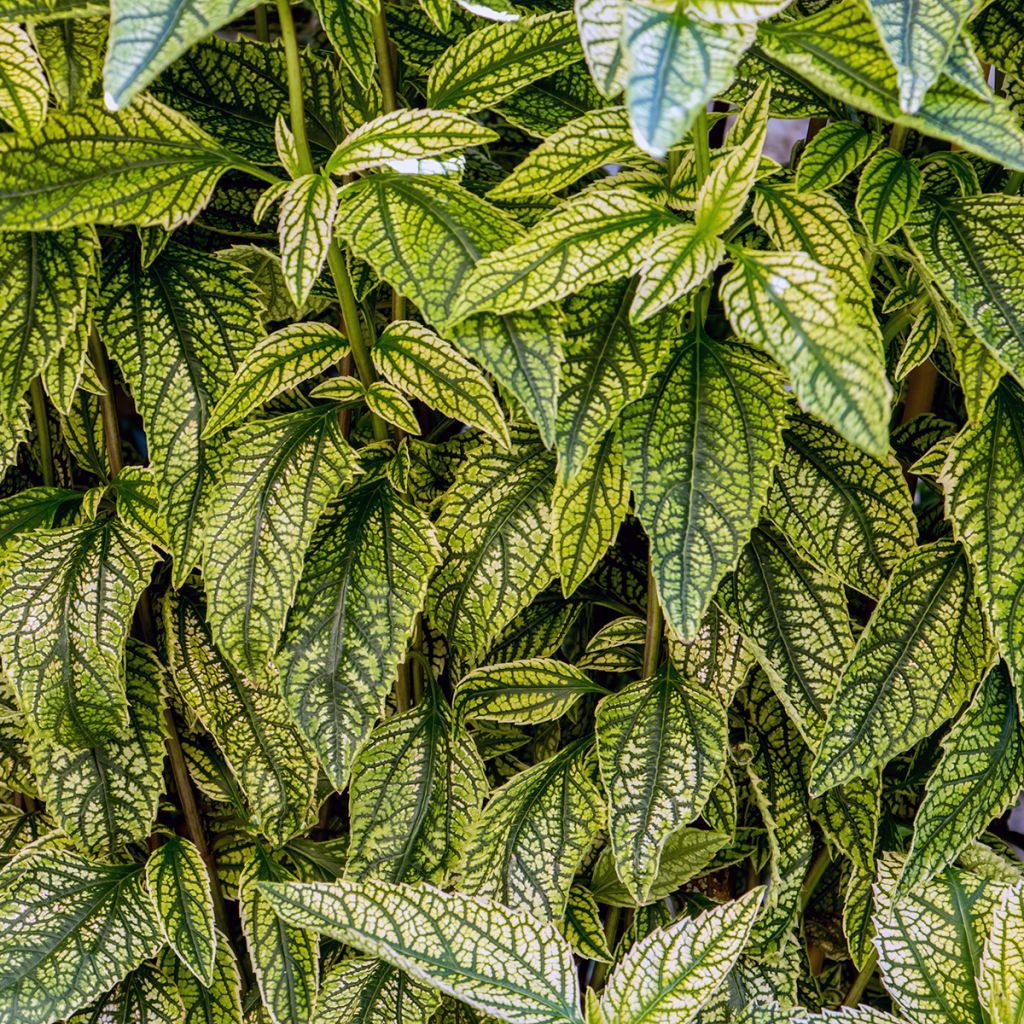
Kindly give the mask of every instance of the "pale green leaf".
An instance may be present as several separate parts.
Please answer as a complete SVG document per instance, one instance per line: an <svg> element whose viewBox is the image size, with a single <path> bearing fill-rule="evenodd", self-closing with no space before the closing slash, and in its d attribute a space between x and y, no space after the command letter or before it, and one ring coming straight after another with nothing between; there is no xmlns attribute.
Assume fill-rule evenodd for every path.
<svg viewBox="0 0 1024 1024"><path fill-rule="evenodd" d="M977 982L981 1000L993 1024L1017 1024L1024 1016L1024 895L1024 887L1017 885L1006 893L996 907L990 933L986 939Z"/></svg>
<svg viewBox="0 0 1024 1024"><path fill-rule="evenodd" d="M281 196L278 225L278 236L282 271L292 299L299 307L305 303L322 270L333 235L334 219L338 204L337 186L323 174L305 174L291 182Z"/></svg>
<svg viewBox="0 0 1024 1024"><path fill-rule="evenodd" d="M701 285L725 257L725 246L717 236L710 236L691 224L677 223L661 230L646 247L639 269L640 281L636 288L630 311L631 318L636 322L641 322L688 294Z"/></svg>
<svg viewBox="0 0 1024 1024"><path fill-rule="evenodd" d="M590 890L580 883L574 883L569 891L563 916L562 931L578 955L586 959L604 963L612 963L615 957L608 946L597 902Z"/></svg>
<svg viewBox="0 0 1024 1024"><path fill-rule="evenodd" d="M826 190L842 181L874 152L882 142L882 134L867 130L856 121L832 121L814 135L802 152L797 169L796 180L797 189L802 192Z"/></svg>
<svg viewBox="0 0 1024 1024"><path fill-rule="evenodd" d="M600 95L608 99L621 92L625 68L621 44L622 28L626 6L624 0L575 0L574 5L578 34L590 72Z"/></svg>
<svg viewBox="0 0 1024 1024"><path fill-rule="evenodd" d="M28 34L19 24L0 23L0 118L14 131L20 134L30 134L39 129L46 117L48 103L49 87L43 66Z"/></svg>
<svg viewBox="0 0 1024 1024"><path fill-rule="evenodd" d="M173 978L181 995L185 1010L183 1024L241 1024L242 1018L240 995L241 982L237 963L229 941L222 933L218 933L212 985L208 987L199 982L168 949L161 956L160 965L166 974Z"/></svg>
<svg viewBox="0 0 1024 1024"><path fill-rule="evenodd" d="M374 381L365 391L364 399L371 412L375 414L386 422L395 426L406 433L416 436L421 432L414 408L401 391L392 384L382 381Z"/></svg>
<svg viewBox="0 0 1024 1024"><path fill-rule="evenodd" d="M437 993L385 962L375 959L355 958L342 961L323 978L315 1011L309 1024L426 1024L433 1019L439 1004Z"/></svg>
<svg viewBox="0 0 1024 1024"><path fill-rule="evenodd" d="M890 149L883 149L871 159L862 171L856 198L857 215L872 242L877 244L888 238L907 221L918 201L921 187L921 174L916 164Z"/></svg>
<svg viewBox="0 0 1024 1024"><path fill-rule="evenodd" d="M84 103L99 92L109 27L107 17L83 17L44 22L32 26L31 35L57 105L69 109Z"/></svg>
<svg viewBox="0 0 1024 1024"><path fill-rule="evenodd" d="M184 1005L177 987L172 979L151 964L144 964L134 970L108 994L91 1006L75 1014L68 1019L68 1024L120 1024L130 1022L141 1024L179 1024L184 1018Z"/></svg>

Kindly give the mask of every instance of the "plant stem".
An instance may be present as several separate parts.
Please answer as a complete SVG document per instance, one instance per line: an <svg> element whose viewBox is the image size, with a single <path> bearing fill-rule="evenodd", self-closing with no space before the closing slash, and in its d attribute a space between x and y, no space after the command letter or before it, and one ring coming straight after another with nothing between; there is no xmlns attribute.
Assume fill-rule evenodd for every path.
<svg viewBox="0 0 1024 1024"><path fill-rule="evenodd" d="M115 478L123 467L120 433L112 373L104 348L95 329L91 329L89 341L89 355L105 393L100 397L101 417L111 478Z"/></svg>
<svg viewBox="0 0 1024 1024"><path fill-rule="evenodd" d="M691 132L694 145L694 154L697 188L699 189L710 172L710 147L708 133L708 120L706 110L702 108L698 114Z"/></svg>
<svg viewBox="0 0 1024 1024"><path fill-rule="evenodd" d="M269 41L269 30L267 10L266 6L262 2L256 6L254 14L256 37L258 41L265 43Z"/></svg>
<svg viewBox="0 0 1024 1024"><path fill-rule="evenodd" d="M41 380L38 376L30 385L30 394L34 420L39 443L41 472L44 485L48 487L54 487L56 479L52 445L45 397Z"/></svg>
<svg viewBox="0 0 1024 1024"><path fill-rule="evenodd" d="M394 68L383 0L380 0L380 9L372 17L372 28L375 52L378 65L384 112L389 113L398 108Z"/></svg>
<svg viewBox="0 0 1024 1024"><path fill-rule="evenodd" d="M805 879L801 892L801 912L807 907L816 889L832 862L831 854L827 845L820 850L812 864Z"/></svg>
<svg viewBox="0 0 1024 1024"><path fill-rule="evenodd" d="M1005 195L1017 195L1024 180L1024 171L1011 171L1003 191Z"/></svg>
<svg viewBox="0 0 1024 1024"><path fill-rule="evenodd" d="M906 126L894 123L892 126L888 143L889 147L898 153L902 152L910 130Z"/></svg>
<svg viewBox="0 0 1024 1024"><path fill-rule="evenodd" d="M858 1005L874 973L877 962L877 953L872 950L863 968L861 969L843 1001L843 1006L853 1007Z"/></svg>
<svg viewBox="0 0 1024 1024"><path fill-rule="evenodd" d="M300 171L304 174L315 173L306 131L300 56L295 26L290 4L287 0L277 0L277 8L280 22L281 36L285 52L289 107L290 125L295 141Z"/></svg>
<svg viewBox="0 0 1024 1024"><path fill-rule="evenodd" d="M642 673L644 678L651 676L657 669L660 658L661 648L664 632L664 621L653 572L649 566L648 573L648 583L646 617L647 621Z"/></svg>

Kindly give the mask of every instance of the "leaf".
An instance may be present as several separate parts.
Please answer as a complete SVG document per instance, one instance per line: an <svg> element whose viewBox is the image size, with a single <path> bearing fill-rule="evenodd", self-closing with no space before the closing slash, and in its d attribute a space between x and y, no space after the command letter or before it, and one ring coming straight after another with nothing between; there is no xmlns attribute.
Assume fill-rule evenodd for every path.
<svg viewBox="0 0 1024 1024"><path fill-rule="evenodd" d="M173 955L168 948L161 956L160 965L164 972L174 979L185 1008L184 1024L240 1024L242 1017L240 997L240 981L237 963L229 941L221 932L217 936L213 981L209 988L201 984Z"/></svg>
<svg viewBox="0 0 1024 1024"><path fill-rule="evenodd" d="M638 517L651 541L651 560L658 596L671 629L683 639L693 639L721 579L734 567L767 494L773 469L781 455L781 428L785 413L785 400L767 365L739 345L714 342L702 334L692 334L682 341L643 399L631 406L623 422L622 431Z"/></svg>
<svg viewBox="0 0 1024 1024"><path fill-rule="evenodd" d="M199 851L188 839L174 836L151 853L146 865L146 879L150 897L164 939L177 958L206 989L213 988L217 981L217 949L219 941L215 931L213 902L209 875Z"/></svg>
<svg viewBox="0 0 1024 1024"><path fill-rule="evenodd" d="M211 733L249 805L254 823L272 842L281 843L304 828L312 807L315 772L314 760L287 711L275 678L260 677L250 678L237 674L218 653L195 595L186 591L164 602L164 626L168 644L168 656L177 689L193 712Z"/></svg>
<svg viewBox="0 0 1024 1024"><path fill-rule="evenodd" d="M811 792L816 794L865 775L923 739L959 711L991 664L993 653L965 552L949 542L938 542L912 551L897 565L866 628L857 643L833 701L811 777Z"/></svg>
<svg viewBox="0 0 1024 1024"><path fill-rule="evenodd" d="M626 5L620 0L575 0L575 12L578 34L591 75L601 96L611 98L621 92L625 67L621 45L622 29Z"/></svg>
<svg viewBox="0 0 1024 1024"><path fill-rule="evenodd" d="M318 519L356 471L356 460L343 435L334 406L323 405L261 421L248 421L234 432L224 456L224 468L217 490L211 500L204 543L203 570L208 600L208 619L215 641L236 666L257 677L264 672L280 638L301 577L303 561Z"/></svg>
<svg viewBox="0 0 1024 1024"><path fill-rule="evenodd" d="M638 903L644 903L657 876L661 852L672 833L698 816L725 768L728 742L728 724L724 705L668 664L650 677L626 685L621 691L603 699L595 711L598 752L602 777L608 797L609 829L618 875Z"/></svg>
<svg viewBox="0 0 1024 1024"><path fill-rule="evenodd" d="M341 962L323 979L311 1024L426 1024L433 1019L440 1000L435 992L385 962L375 959L353 958Z"/></svg>
<svg viewBox="0 0 1024 1024"><path fill-rule="evenodd" d="M854 121L840 120L824 125L807 144L800 157L796 177L796 187L801 192L818 191L828 189L842 181L868 158L882 142L882 134L870 131Z"/></svg>
<svg viewBox="0 0 1024 1024"><path fill-rule="evenodd" d="M915 113L905 113L901 107L897 74L866 11L856 3L844 0L806 18L783 23L779 21L763 28L761 42L768 58L801 76L827 94L868 113L918 131L927 136L952 142L989 160L1013 167L1024 167L1024 136L1006 102L994 95L980 96L948 77L940 75Z"/></svg>
<svg viewBox="0 0 1024 1024"><path fill-rule="evenodd" d="M1024 988L1021 981L1024 964L1024 935L1021 930L1024 919L1024 902L1022 898L1022 887L1018 885L1009 890L996 906L990 933L986 939L977 982L981 1001L994 1024L1010 1024L1019 1019L1024 1011Z"/></svg>
<svg viewBox="0 0 1024 1024"><path fill-rule="evenodd" d="M99 745L117 739L129 725L124 673L125 650L134 609L149 580L157 554L114 519L99 519L84 525L18 534L8 542L5 554L3 587L0 591L0 656L21 703L41 736L73 749Z"/></svg>
<svg viewBox="0 0 1024 1024"><path fill-rule="evenodd" d="M441 881L457 865L473 820L489 791L484 768L474 745L461 729L453 728L450 711L436 687L430 685L423 701L410 710L392 717L376 728L354 761L349 796L350 835L345 875L354 882L376 877L389 881Z"/></svg>
<svg viewBox="0 0 1024 1024"><path fill-rule="evenodd" d="M503 628L543 590L555 575L549 521L553 460L530 433L516 431L510 451L486 443L473 450L460 467L455 482L446 495L436 524L443 557L428 589L426 610L432 624L450 644L470 655L484 651Z"/></svg>
<svg viewBox="0 0 1024 1024"><path fill-rule="evenodd" d="M808 417L796 416L784 432L785 450L768 497L767 516L781 529L789 543L806 558L862 592L877 597L894 566L914 546L917 527L902 471L891 453L881 460L865 454L827 427Z"/></svg>
<svg viewBox="0 0 1024 1024"><path fill-rule="evenodd" d="M725 247L722 241L699 230L696 225L678 223L661 230L648 245L639 268L640 282L636 289L630 312L633 321L639 323L685 296L704 283L725 256Z"/></svg>
<svg viewBox="0 0 1024 1024"><path fill-rule="evenodd" d="M285 326L257 343L246 352L228 385L222 391L202 431L202 436L208 438L244 419L260 406L289 390L331 368L344 357L348 350L345 338L337 329L328 324L312 321Z"/></svg>
<svg viewBox="0 0 1024 1024"><path fill-rule="evenodd" d="M898 892L912 892L956 859L964 848L1012 804L1024 779L1024 737L1019 720L1018 701L1005 669L1001 664L991 670L974 697L943 741L942 755L929 780L915 819L913 843L900 877Z"/></svg>
<svg viewBox="0 0 1024 1024"><path fill-rule="evenodd" d="M570 199L511 246L483 257L467 275L451 313L454 320L485 311L504 314L531 309L563 298L590 285L629 275L637 269L636 251L667 221L663 209L628 187L616 186L587 192Z"/></svg>
<svg viewBox="0 0 1024 1024"><path fill-rule="evenodd" d="M134 970L109 993L90 1007L69 1018L69 1024L95 1024L100 1021L139 1021L154 1024L176 1024L184 1018L184 1008L182 999L174 982L158 969L148 964L144 964Z"/></svg>
<svg viewBox="0 0 1024 1024"><path fill-rule="evenodd" d="M787 368L802 407L835 427L840 434L870 454L882 456L887 452L891 394L880 353L838 296L836 285L827 270L803 252L773 253L731 248L735 266L720 283L720 295L731 323L741 336L764 349Z"/></svg>
<svg viewBox="0 0 1024 1024"><path fill-rule="evenodd" d="M376 166L443 155L495 141L498 137L496 132L461 114L444 110L403 109L390 112L358 127L335 149L324 168L326 173L339 175L350 174Z"/></svg>
<svg viewBox="0 0 1024 1024"><path fill-rule="evenodd" d="M39 132L29 137L8 134L0 142L0 230L51 230L92 224L158 226L169 230L194 219L209 200L219 178L238 161L190 120L150 98L141 98L127 111L112 114L93 106L81 106L72 111L52 111Z"/></svg>
<svg viewBox="0 0 1024 1024"><path fill-rule="evenodd" d="M288 883L262 886L271 904L283 919L298 926L310 928L383 959L418 979L510 1024L582 1024L576 975L569 947L551 924L542 924L524 913L512 911L489 899L442 892L434 888L368 881L359 883L342 881L333 883Z"/></svg>
<svg viewBox="0 0 1024 1024"><path fill-rule="evenodd" d="M215 485L214 471L220 452L205 438L211 410L226 391L246 353L257 344L261 332L259 300L244 271L234 264L172 243L145 271L125 249L106 261L97 326L105 343L131 383L134 400L142 415L162 514L167 523L174 561L173 582L180 587L200 559L202 538Z"/></svg>
<svg viewBox="0 0 1024 1024"><path fill-rule="evenodd" d="M625 5L622 32L622 44L627 69L625 79L627 106L636 144L645 151L660 159L686 136L698 114L714 96L731 83L739 59L755 39L755 27L750 24L716 24L691 17L682 6L664 6L644 0L635 0Z"/></svg>
<svg viewBox="0 0 1024 1024"><path fill-rule="evenodd" d="M430 70L427 85L428 102L431 108L469 112L493 106L525 86L579 60L581 56L574 20L570 12L557 11L488 25L468 34L446 50Z"/></svg>
<svg viewBox="0 0 1024 1024"><path fill-rule="evenodd" d="M380 715L424 600L427 583L439 561L439 547L433 527L423 514L400 500L384 480L377 479L348 492L322 520L312 540L277 658L283 692L297 722L316 750L332 783L338 790L344 788L353 757Z"/></svg>
<svg viewBox="0 0 1024 1024"><path fill-rule="evenodd" d="M141 885L142 869L140 865L97 865L68 850L37 848L6 869L5 885L0 892L0 933L4 935L6 955L0 973L0 1019L7 1021L31 1020L44 1024L63 1019L98 996L158 951L161 941L155 916Z"/></svg>
<svg viewBox="0 0 1024 1024"><path fill-rule="evenodd" d="M414 408L399 389L390 384L380 381L374 381L365 392L365 400L370 411L386 422L391 424L408 434L416 435L421 432Z"/></svg>
<svg viewBox="0 0 1024 1024"><path fill-rule="evenodd" d="M589 889L579 883L573 883L567 897L562 927L562 932L571 943L576 954L584 958L611 964L614 960L614 955L608 947L597 903Z"/></svg>
<svg viewBox="0 0 1024 1024"><path fill-rule="evenodd" d="M298 307L305 303L322 270L333 235L334 220L338 203L337 187L328 177L318 174L304 174L290 183L281 196L278 226L278 234L282 272L292 298Z"/></svg>
<svg viewBox="0 0 1024 1024"><path fill-rule="evenodd" d="M56 232L0 234L0 315L5 326L0 335L0 416L7 421L16 420L30 383L56 358L61 349L72 344L86 307L89 283L96 262L96 246L91 233L82 228Z"/></svg>
<svg viewBox="0 0 1024 1024"><path fill-rule="evenodd" d="M863 170L856 198L857 215L871 240L876 244L888 238L906 222L917 203L920 194L921 176L916 164L889 149L883 149L872 158Z"/></svg>
<svg viewBox="0 0 1024 1024"><path fill-rule="evenodd" d="M43 66L28 33L20 25L5 23L0 26L0 117L16 134L31 134L40 128L46 117L48 102L49 87Z"/></svg>
<svg viewBox="0 0 1024 1024"><path fill-rule="evenodd" d="M152 650L135 641L128 641L125 677L129 716L127 733L102 745L71 750L41 736L33 737L30 747L34 772L47 806L66 834L86 853L108 857L116 855L124 846L144 840L152 827L164 788L163 773L164 750L163 699L166 691L165 672Z"/></svg>
<svg viewBox="0 0 1024 1024"><path fill-rule="evenodd" d="M683 918L667 928L657 930L633 946L613 972L601 997L597 1017L602 1024L659 1024L694 1019L724 980L744 948L764 895L764 889L757 888L738 899L706 911L695 918Z"/></svg>

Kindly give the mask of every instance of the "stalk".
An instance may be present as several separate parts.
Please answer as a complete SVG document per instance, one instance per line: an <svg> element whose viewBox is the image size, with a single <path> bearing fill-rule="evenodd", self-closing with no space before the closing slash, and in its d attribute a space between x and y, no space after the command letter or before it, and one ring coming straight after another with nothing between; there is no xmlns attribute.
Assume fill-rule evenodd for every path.
<svg viewBox="0 0 1024 1024"><path fill-rule="evenodd" d="M56 476L45 396L40 378L35 378L30 385L30 394L34 421L39 442L41 471L44 485L48 487L55 486Z"/></svg>
<svg viewBox="0 0 1024 1024"><path fill-rule="evenodd" d="M389 113L398 108L394 67L384 8L383 0L381 0L379 10L372 16L372 27L375 53L378 65L384 112Z"/></svg>
<svg viewBox="0 0 1024 1024"><path fill-rule="evenodd" d="M646 617L647 621L642 673L644 678L651 676L657 669L660 658L661 648L664 632L664 620L657 594L657 590L653 572L649 565L648 572L648 583Z"/></svg>
<svg viewBox="0 0 1024 1024"><path fill-rule="evenodd" d="M858 1005L874 973L877 963L877 953L872 951L866 963L857 976L843 1001L843 1006L853 1007Z"/></svg>

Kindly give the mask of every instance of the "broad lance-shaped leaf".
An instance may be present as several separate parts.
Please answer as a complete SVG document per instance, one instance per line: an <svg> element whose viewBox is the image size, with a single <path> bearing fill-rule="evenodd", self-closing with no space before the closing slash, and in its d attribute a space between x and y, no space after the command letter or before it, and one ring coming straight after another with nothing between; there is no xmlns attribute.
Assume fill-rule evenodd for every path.
<svg viewBox="0 0 1024 1024"><path fill-rule="evenodd" d="M241 985L237 961L228 938L218 931L217 938L213 982L208 988L193 976L169 948L165 949L158 961L162 971L174 980L185 1008L184 1024L241 1024L242 1018L240 989Z"/></svg>
<svg viewBox="0 0 1024 1024"><path fill-rule="evenodd" d="M630 312L632 320L639 323L680 299L703 283L725 257L725 244L716 236L711 236L699 230L695 224L677 223L661 230L647 246L639 267L640 281L636 289Z"/></svg>
<svg viewBox="0 0 1024 1024"><path fill-rule="evenodd" d="M301 307L306 301L322 270L333 235L334 219L338 204L338 190L334 182L322 174L306 174L297 178L288 185L281 196L278 224L278 239L281 258L281 267L288 290L296 305Z"/></svg>
<svg viewBox="0 0 1024 1024"><path fill-rule="evenodd" d="M495 141L499 137L494 131L461 114L444 110L401 109L391 112L359 126L335 149L325 165L326 173L341 175L354 173L370 167L446 154Z"/></svg>
<svg viewBox="0 0 1024 1024"><path fill-rule="evenodd" d="M52 111L39 132L28 138L7 133L0 142L0 230L51 230L89 224L159 226L169 230L193 219L208 201L222 173L239 162L193 122L151 98L141 98L129 110L113 114L88 104L71 111Z"/></svg>
<svg viewBox="0 0 1024 1024"><path fill-rule="evenodd" d="M627 276L639 268L637 250L669 221L664 209L626 186L591 189L565 202L511 246L483 257L467 275L451 312L455 321L479 312L509 313L536 308L592 285Z"/></svg>
<svg viewBox="0 0 1024 1024"><path fill-rule="evenodd" d="M956 537L964 544L974 567L978 590L1001 652L1017 685L1024 679L1024 620L1021 616L1021 595L1024 588L1024 552L1015 539L1024 510L1024 393L1018 385L1008 379L1001 384L974 425L969 423L952 442L940 479L946 493L946 504Z"/></svg>
<svg viewBox="0 0 1024 1024"><path fill-rule="evenodd" d="M1024 197L998 195L955 197L938 197L929 195L921 200L907 223L906 230L912 245L948 299L958 307L971 328L1007 370L1019 379L1024 377L1024 297L1017 285L1022 266L1020 245L1024 240Z"/></svg>
<svg viewBox="0 0 1024 1024"><path fill-rule="evenodd" d="M439 994L381 959L351 958L338 963L322 980L315 1012L309 1024L427 1024L432 1021L440 1003Z"/></svg>
<svg viewBox="0 0 1024 1024"><path fill-rule="evenodd" d="M789 543L809 560L867 595L879 596L892 569L915 545L917 525L901 468L891 453L879 460L862 452L828 427L806 416L793 416L783 435L786 446L768 497L767 516L781 529Z"/></svg>
<svg viewBox="0 0 1024 1024"><path fill-rule="evenodd" d="M49 87L45 71L28 33L20 25L5 23L0 26L0 117L11 129L21 134L29 134L37 130L45 120L48 102Z"/></svg>
<svg viewBox="0 0 1024 1024"><path fill-rule="evenodd" d="M476 817L464 851L459 887L461 891L493 898L505 906L529 913L541 920L557 920L563 916L568 888L604 822L603 802L588 762L591 739L575 740L552 757L526 768L493 793L485 809Z"/></svg>
<svg viewBox="0 0 1024 1024"><path fill-rule="evenodd" d="M774 532L762 526L754 530L733 575L724 583L719 596L722 606L751 643L779 699L810 746L817 746L826 716L854 643L844 589L837 579L813 569Z"/></svg>
<svg viewBox="0 0 1024 1024"><path fill-rule="evenodd" d="M864 333L838 294L836 285L827 270L803 252L773 253L731 248L735 266L720 283L720 293L727 315L740 336L764 349L787 369L802 408L829 422L845 438L871 454L881 456L887 453L891 392L881 354L870 335Z"/></svg>
<svg viewBox="0 0 1024 1024"><path fill-rule="evenodd" d="M272 1024L307 1024L315 1004L319 979L319 944L317 936L311 931L287 925L279 919L259 882L285 882L291 877L260 849L243 870L239 883L239 909L241 926L263 1004Z"/></svg>
<svg viewBox="0 0 1024 1024"><path fill-rule="evenodd" d="M165 671L152 650L133 640L128 641L126 663L126 692L128 700L128 728L124 737L112 739L101 746L70 750L39 735L30 741L33 770L48 808L66 832L84 852L110 857L127 845L144 839L150 832L164 788L163 775L164 748L163 701L166 692Z"/></svg>
<svg viewBox="0 0 1024 1024"><path fill-rule="evenodd" d="M503 628L551 581L555 573L550 534L550 504L554 461L530 431L515 431L511 451L484 443L470 453L460 467L454 483L446 495L436 524L442 552L440 568L429 584L426 610L434 626L444 635L448 643L470 655L485 650Z"/></svg>
<svg viewBox="0 0 1024 1024"><path fill-rule="evenodd" d="M345 877L357 881L373 877L389 881L442 881L456 865L467 838L470 824L489 792L484 767L472 739L460 728L453 728L450 711L437 686L430 685L424 700L409 711L390 717L375 730L354 761L349 792L350 832Z"/></svg>
<svg viewBox="0 0 1024 1024"><path fill-rule="evenodd" d="M244 357L259 341L262 331L259 297L242 267L172 243L147 269L140 269L135 255L125 247L105 260L98 323L102 339L130 382L133 398L142 416L162 514L170 534L174 584L181 586L201 557L201 537L215 483L213 469L219 454L204 436L211 409L226 390Z"/></svg>
<svg viewBox="0 0 1024 1024"><path fill-rule="evenodd" d="M630 282L624 280L595 286L568 298L564 305L566 332L566 360L562 369L562 388L558 401L556 436L560 478L565 482L576 476L626 407L643 396L652 378L668 357L675 333L673 317L668 313L640 326L631 322L629 312L634 293Z"/></svg>
<svg viewBox="0 0 1024 1024"><path fill-rule="evenodd" d="M628 110L635 140L642 150L660 158L685 137L697 116L711 99L731 83L739 59L755 39L756 26L752 24L715 24L690 16L683 5L669 6L635 0L625 5L622 40L626 68L625 83Z"/></svg>
<svg viewBox="0 0 1024 1024"><path fill-rule="evenodd" d="M317 931L387 961L419 980L510 1024L582 1024L576 970L570 947L554 927L521 912L515 912L490 899L443 892L432 887L368 881L358 883L343 881L332 883L306 883L262 884L270 903L286 922Z"/></svg>
<svg viewBox="0 0 1024 1024"><path fill-rule="evenodd" d="M985 158L1016 169L1024 169L1024 134L1007 102L992 94L982 95L944 75L940 75L914 114L901 110L897 73L885 51L868 13L855 0L843 0L808 17L790 21L777 21L762 27L759 40L769 58L804 78L826 94L866 112L916 130L927 136L955 143Z"/></svg>
<svg viewBox="0 0 1024 1024"><path fill-rule="evenodd" d="M656 930L633 946L611 973L594 1018L600 1024L671 1024L678 1021L694 1020L725 979L742 953L764 897L764 890L757 887L738 899L706 911L695 918L684 917L666 928Z"/></svg>
<svg viewBox="0 0 1024 1024"><path fill-rule="evenodd" d="M129 723L124 673L125 651L133 613L156 560L156 552L115 519L101 518L84 525L18 534L9 541L5 552L3 588L0 592L0 658L24 709L41 735L67 747L97 746L120 737Z"/></svg>
<svg viewBox="0 0 1024 1024"><path fill-rule="evenodd" d="M628 469L636 498L637 514L650 540L652 568L662 608L673 631L685 640L695 636L719 582L734 566L765 501L774 468L782 453L781 429L786 415L786 398L769 364L736 343L717 343L701 333L684 338L643 399L629 408L622 425Z"/></svg>
<svg viewBox="0 0 1024 1024"><path fill-rule="evenodd" d="M214 908L209 875L199 851L189 840L175 835L151 854L146 865L146 879L150 897L164 939L180 962L207 988L212 988L216 980L217 937L214 922Z"/></svg>
<svg viewBox="0 0 1024 1024"><path fill-rule="evenodd" d="M357 462L343 435L335 406L327 404L261 421L250 421L236 429L225 451L223 472L210 504L204 544L203 570L208 600L208 620L219 647L240 668L254 676L263 675L276 648L301 576L304 557L318 519L358 468Z"/></svg>
<svg viewBox="0 0 1024 1024"><path fill-rule="evenodd" d="M834 699L811 775L811 792L817 794L867 774L923 739L958 712L990 666L994 654L966 555L960 546L943 541L914 550L899 563L855 648Z"/></svg>
<svg viewBox="0 0 1024 1024"><path fill-rule="evenodd" d="M144 1021L150 1024L176 1024L184 1019L185 1010L182 998L173 980L152 964L145 963L135 969L121 982L96 1002L68 1018L67 1024L96 1024L100 1021Z"/></svg>
<svg viewBox="0 0 1024 1024"><path fill-rule="evenodd" d="M316 762L293 722L282 700L277 679L266 675L250 679L237 673L222 657L214 645L203 611L195 594L184 590L174 599L165 600L164 619L170 663L176 686L187 704L213 736L250 807L254 823L272 842L281 843L304 828L312 808Z"/></svg>
<svg viewBox="0 0 1024 1024"><path fill-rule="evenodd" d="M1004 895L995 909L991 929L985 942L977 983L982 1004L987 1011L993 1024L1014 1024L1024 1018L1024 886L1016 885Z"/></svg>
<svg viewBox="0 0 1024 1024"><path fill-rule="evenodd" d="M855 121L834 121L827 124L808 141L800 157L795 180L797 189L801 192L816 191L829 188L843 180L876 150L882 141L882 133L870 131Z"/></svg>
<svg viewBox="0 0 1024 1024"><path fill-rule="evenodd" d="M161 72L193 45L255 6L254 0L142 0L111 0L111 31L104 72L105 100L111 110L126 106Z"/></svg>
<svg viewBox="0 0 1024 1024"><path fill-rule="evenodd" d="M393 321L381 335L372 349L373 362L378 372L406 393L420 399L441 413L480 429L499 442L509 443L508 428L492 387L482 372L447 341L425 327L412 321Z"/></svg>
<svg viewBox="0 0 1024 1024"><path fill-rule="evenodd" d="M925 795L915 816L913 842L900 879L899 892L910 892L955 860L967 845L1012 804L1024 783L1024 738L1015 691L1003 664L993 667L968 706L943 741L942 756L928 780Z"/></svg>
<svg viewBox="0 0 1024 1024"><path fill-rule="evenodd" d="M71 343L86 307L89 279L93 273L96 253L95 242L86 228L58 232L0 233L0 321L4 326L0 334L0 414L7 421L15 419L31 382L54 359L61 348Z"/></svg>
<svg viewBox="0 0 1024 1024"><path fill-rule="evenodd" d="M202 430L202 436L207 438L244 419L262 404L333 367L349 352L346 339L337 329L326 323L311 321L285 326L257 343L247 351L229 383L217 400Z"/></svg>
<svg viewBox="0 0 1024 1024"><path fill-rule="evenodd" d="M385 479L375 479L346 493L322 520L312 540L277 658L283 692L297 722L316 750L334 787L344 789L353 757L380 715L424 600L428 581L439 561L440 550L432 524L422 512L402 502Z"/></svg>
<svg viewBox="0 0 1024 1024"><path fill-rule="evenodd" d="M446 50L431 69L427 85L428 102L431 107L470 112L494 105L525 86L579 60L581 56L574 20L570 12L556 12L491 24L468 34Z"/></svg>
<svg viewBox="0 0 1024 1024"><path fill-rule="evenodd" d="M159 951L161 940L155 916L142 885L142 865L95 864L68 850L39 848L5 869L4 886L0 894L0 932L3 936L5 955L0 964L0 1020L8 1024L31 1020L43 1024L63 1019L101 994Z"/></svg>
<svg viewBox="0 0 1024 1024"><path fill-rule="evenodd" d="M728 744L728 725L725 707L714 693L701 688L667 663L654 675L632 683L601 701L596 710L596 731L601 774L608 797L609 831L618 874L638 903L645 902L658 872L661 850L672 833L698 816L725 768Z"/></svg>
<svg viewBox="0 0 1024 1024"><path fill-rule="evenodd" d="M904 224L916 206L921 191L921 174L917 165L905 157L889 149L883 149L872 158L862 171L856 198L856 208L859 219L872 242L878 244L889 237Z"/></svg>

